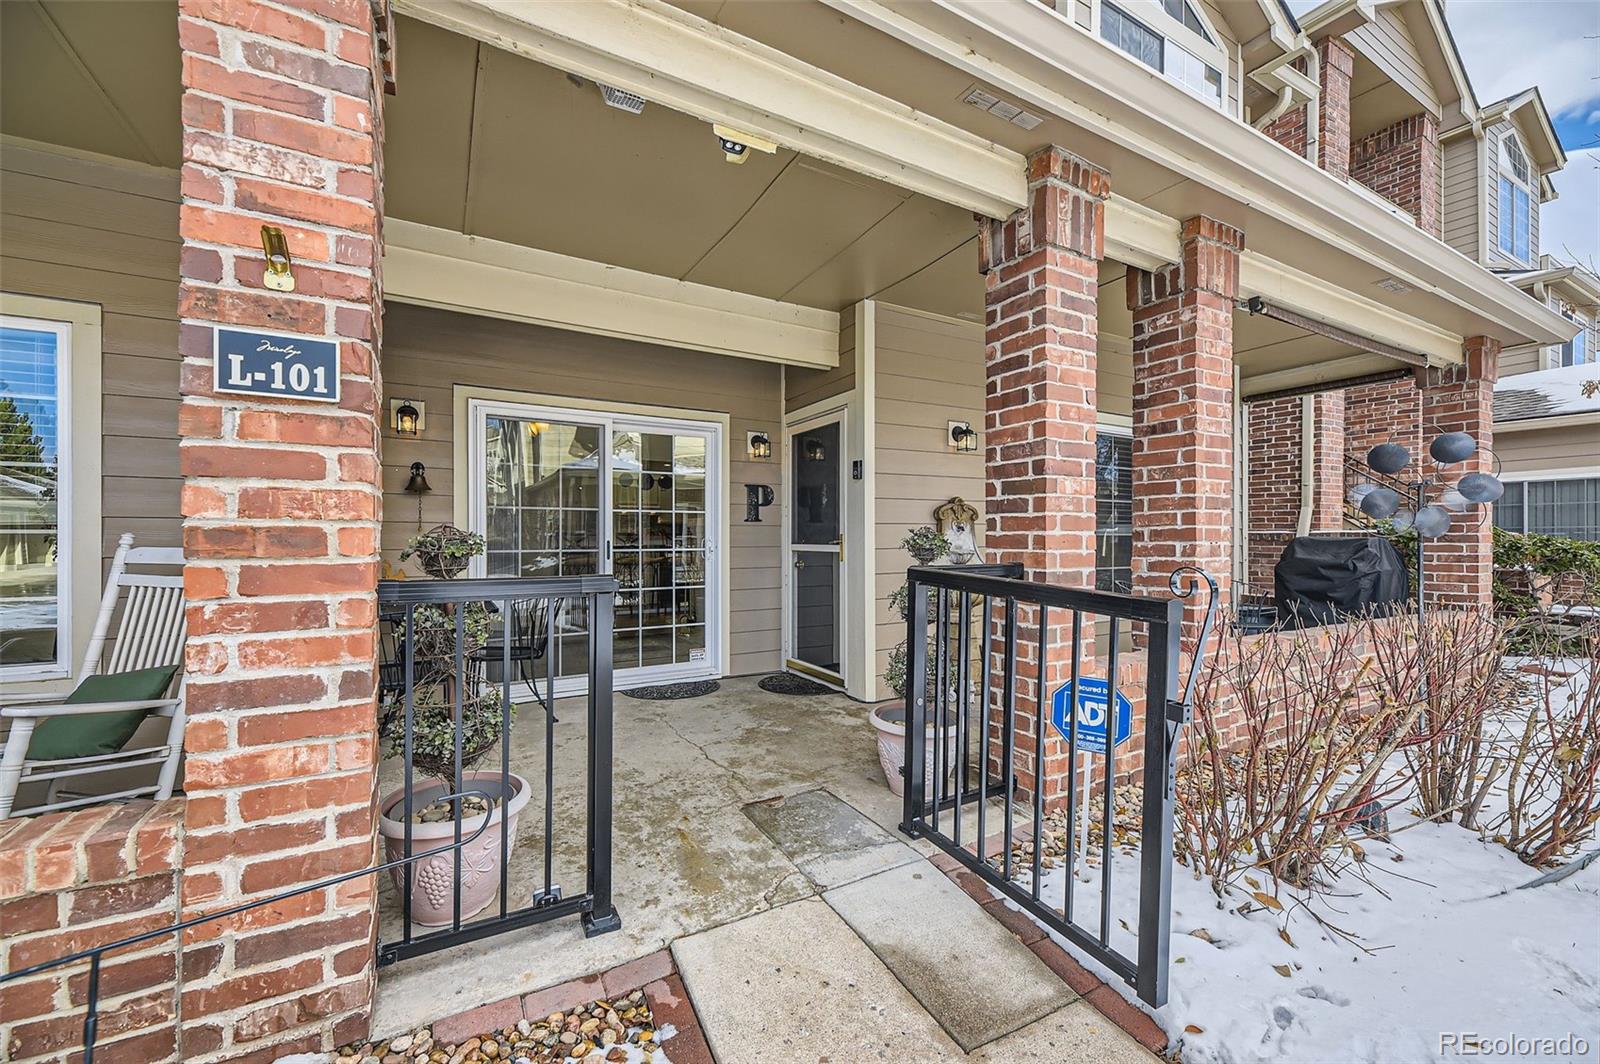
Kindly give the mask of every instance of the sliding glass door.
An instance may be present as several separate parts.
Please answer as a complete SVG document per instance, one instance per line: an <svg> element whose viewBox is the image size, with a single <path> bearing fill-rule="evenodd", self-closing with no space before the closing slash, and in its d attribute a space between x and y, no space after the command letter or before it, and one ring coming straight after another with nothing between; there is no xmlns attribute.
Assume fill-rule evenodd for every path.
<svg viewBox="0 0 1600 1064"><path fill-rule="evenodd" d="M486 576L578 575L611 572L618 578L613 649L617 683L624 686L717 675L719 659L718 607L720 590L713 531L721 522L720 476L721 426L713 423L630 417L475 400L470 405L474 444L470 458L469 521L487 537ZM557 675L578 683L585 672L588 618L577 602L554 617Z"/></svg>

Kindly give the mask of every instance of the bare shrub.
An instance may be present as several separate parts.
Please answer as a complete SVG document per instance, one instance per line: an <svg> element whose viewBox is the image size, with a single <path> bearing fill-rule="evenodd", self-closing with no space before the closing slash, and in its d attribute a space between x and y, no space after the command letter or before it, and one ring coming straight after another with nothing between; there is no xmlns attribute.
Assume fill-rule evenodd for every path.
<svg viewBox="0 0 1600 1064"><path fill-rule="evenodd" d="M1371 637L1368 625L1350 624L1256 636L1225 635L1196 692L1187 763L1177 778L1177 855L1223 895L1249 869L1261 869L1277 880L1310 889L1325 885L1334 864L1353 849L1346 829L1379 794L1378 770L1420 710L1416 703L1388 701L1362 706L1367 666L1362 649Z"/></svg>
<svg viewBox="0 0 1600 1064"><path fill-rule="evenodd" d="M1531 650L1529 660L1519 669L1516 706L1524 716L1509 725L1504 762L1507 773L1503 811L1488 828L1523 861L1538 868L1557 863L1592 838L1600 816L1600 683L1600 619L1575 620L1566 613L1525 618L1518 626L1521 644Z"/></svg>
<svg viewBox="0 0 1600 1064"><path fill-rule="evenodd" d="M1413 715L1397 746L1404 752L1422 816L1439 822L1457 819L1464 826L1475 827L1477 815L1503 767L1494 756L1484 725L1507 704L1510 680L1501 665L1504 625L1487 609L1435 611L1420 621L1413 615L1374 623L1388 626L1388 638L1374 637L1372 679L1379 702L1397 704L1417 703L1420 711Z"/></svg>

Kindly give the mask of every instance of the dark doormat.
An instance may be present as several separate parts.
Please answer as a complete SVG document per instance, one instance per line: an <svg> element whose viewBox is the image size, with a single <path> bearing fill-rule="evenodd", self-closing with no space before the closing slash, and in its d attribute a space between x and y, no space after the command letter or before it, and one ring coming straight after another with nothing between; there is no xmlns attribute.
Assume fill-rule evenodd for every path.
<svg viewBox="0 0 1600 1064"><path fill-rule="evenodd" d="M837 693L834 689L806 678L788 673L779 673L766 676L758 682L758 688L775 694L806 696Z"/></svg>
<svg viewBox="0 0 1600 1064"><path fill-rule="evenodd" d="M717 691L721 688L719 681L707 680L664 684L635 688L619 692L628 697L644 700L677 700L703 696Z"/></svg>

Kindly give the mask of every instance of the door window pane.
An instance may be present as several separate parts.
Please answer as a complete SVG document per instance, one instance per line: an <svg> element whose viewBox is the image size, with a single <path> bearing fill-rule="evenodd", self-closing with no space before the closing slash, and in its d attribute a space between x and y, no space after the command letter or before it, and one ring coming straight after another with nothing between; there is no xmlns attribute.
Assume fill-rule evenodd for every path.
<svg viewBox="0 0 1600 1064"><path fill-rule="evenodd" d="M485 461L489 574L527 577L588 575L599 571L601 427L495 415L485 418ZM587 612L575 603L559 611L556 619L557 675L572 676L586 671Z"/></svg>
<svg viewBox="0 0 1600 1064"><path fill-rule="evenodd" d="M6 319L0 330L0 662L7 666L52 664L58 661L57 632L61 620L59 550L62 534L58 510L59 446L61 429L60 361L65 357L64 331L47 322L31 328L27 319Z"/></svg>
<svg viewBox="0 0 1600 1064"><path fill-rule="evenodd" d="M612 461L614 521L617 549L613 566L620 585L616 618L619 667L697 663L705 660L705 590L708 452L707 436L619 428L613 433Z"/></svg>
<svg viewBox="0 0 1600 1064"><path fill-rule="evenodd" d="M841 649L840 644L839 608L841 604L840 559L836 552L794 551L793 555L794 577L794 622L793 645L795 659L835 674L840 672Z"/></svg>
<svg viewBox="0 0 1600 1064"><path fill-rule="evenodd" d="M796 544L836 544L841 536L840 479L840 423L834 422L793 435L791 463L792 463L794 490L792 542Z"/></svg>

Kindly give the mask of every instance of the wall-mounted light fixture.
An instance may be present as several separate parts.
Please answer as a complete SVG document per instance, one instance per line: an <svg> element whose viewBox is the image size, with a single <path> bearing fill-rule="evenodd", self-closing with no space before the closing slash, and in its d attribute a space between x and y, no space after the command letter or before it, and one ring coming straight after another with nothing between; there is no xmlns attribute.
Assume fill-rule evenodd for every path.
<svg viewBox="0 0 1600 1064"><path fill-rule="evenodd" d="M770 459L772 452L770 436L765 431L749 431L747 435L747 453L749 458L753 460L765 460Z"/></svg>
<svg viewBox="0 0 1600 1064"><path fill-rule="evenodd" d="M826 451L822 439L815 437L806 437L803 446L803 452L807 461L820 462L826 459Z"/></svg>
<svg viewBox="0 0 1600 1064"><path fill-rule="evenodd" d="M265 264L263 283L269 289L280 292L292 292L295 288L295 281L291 271L292 261L283 230L277 226L263 225L260 231Z"/></svg>
<svg viewBox="0 0 1600 1064"><path fill-rule="evenodd" d="M418 438L425 427L425 403L419 400L401 399L390 399L391 427L397 436L408 438Z"/></svg>
<svg viewBox="0 0 1600 1064"><path fill-rule="evenodd" d="M969 422L961 421L952 421L948 423L949 441L949 446L957 452L970 453L977 451L979 434L972 428Z"/></svg>
<svg viewBox="0 0 1600 1064"><path fill-rule="evenodd" d="M419 495L428 493L432 490L426 478L426 469L424 463L417 461L410 466L410 476L404 490L408 493L418 494Z"/></svg>

